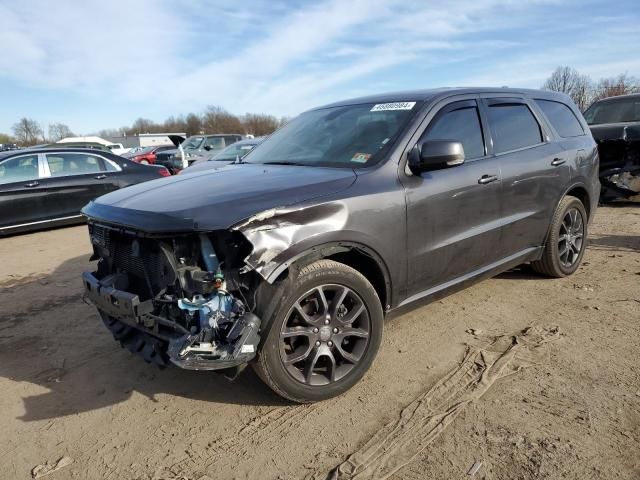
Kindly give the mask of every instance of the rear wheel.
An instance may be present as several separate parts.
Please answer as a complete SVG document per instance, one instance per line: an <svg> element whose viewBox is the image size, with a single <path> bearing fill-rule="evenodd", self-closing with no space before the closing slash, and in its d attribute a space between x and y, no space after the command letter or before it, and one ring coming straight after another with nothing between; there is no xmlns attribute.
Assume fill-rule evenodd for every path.
<svg viewBox="0 0 640 480"><path fill-rule="evenodd" d="M301 403L323 400L341 394L360 380L372 363L380 344L383 330L383 314L379 298L371 284L357 271L343 264L328 260L320 260L302 268L293 278L285 281L281 288L282 297L274 312L255 366L260 377L278 394L288 399Z"/></svg>
<svg viewBox="0 0 640 480"><path fill-rule="evenodd" d="M542 257L540 260L532 262L533 269L540 273L553 277L564 277L570 275L576 271L580 264L585 251L587 232L587 215L584 206L580 200L574 197L566 196L559 204L553 217L551 227L546 240Z"/></svg>

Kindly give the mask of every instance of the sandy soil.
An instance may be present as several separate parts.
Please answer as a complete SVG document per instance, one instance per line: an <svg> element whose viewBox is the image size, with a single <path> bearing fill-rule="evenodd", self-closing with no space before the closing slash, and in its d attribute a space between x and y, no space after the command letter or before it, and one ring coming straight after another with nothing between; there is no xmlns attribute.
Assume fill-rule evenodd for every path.
<svg viewBox="0 0 640 480"><path fill-rule="evenodd" d="M532 325L559 327L560 339L545 345L541 363L495 381L481 398L468 404L447 427L418 448L413 459L394 474L391 479L463 479L474 462L483 463L473 478L494 479L640 479L640 206L629 204L598 209L583 267L571 278L553 280L541 278L525 268L517 269L429 305L415 307L389 319L377 361L361 383L341 397L320 404L301 406L287 404L274 394L248 369L233 384L216 374L181 371L175 368L159 371L119 348L91 308L81 301L80 272L88 268L89 244L84 226L0 239L0 478L15 479L31 478L32 468L67 457L47 479L278 479L321 478L368 442L385 424L397 422L401 411L462 363L467 343L477 340L467 329L481 330L483 335L516 331Z"/></svg>

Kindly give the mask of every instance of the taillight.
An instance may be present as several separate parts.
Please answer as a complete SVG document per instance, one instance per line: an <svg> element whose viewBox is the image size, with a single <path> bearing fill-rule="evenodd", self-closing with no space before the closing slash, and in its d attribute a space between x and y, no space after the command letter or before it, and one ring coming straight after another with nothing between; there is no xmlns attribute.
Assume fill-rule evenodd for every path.
<svg viewBox="0 0 640 480"><path fill-rule="evenodd" d="M167 177L171 176L171 175L170 171L167 168L163 167L159 169L159 172L162 177Z"/></svg>

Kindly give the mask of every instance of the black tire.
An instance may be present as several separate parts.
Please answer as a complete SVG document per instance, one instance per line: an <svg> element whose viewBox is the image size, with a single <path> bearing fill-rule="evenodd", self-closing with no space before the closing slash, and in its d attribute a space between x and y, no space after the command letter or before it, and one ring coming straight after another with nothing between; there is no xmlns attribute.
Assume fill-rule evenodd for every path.
<svg viewBox="0 0 640 480"><path fill-rule="evenodd" d="M555 211L545 243L542 258L531 263L532 268L537 272L551 277L558 278L565 277L574 273L579 266L582 260L586 246L587 230L588 217L584 206L578 198L570 196L566 196L561 201ZM574 253L574 247L572 242L564 239L564 244L570 244L567 248L571 248L572 254L571 262L564 262L562 256L563 248L561 249L563 235L567 230L565 218L572 212L577 212L580 217L582 233L579 251ZM570 237L575 241L577 234Z"/></svg>
<svg viewBox="0 0 640 480"><path fill-rule="evenodd" d="M341 394L358 382L370 367L377 353L383 334L383 313L380 300L374 288L364 276L349 266L330 260L320 260L303 267L299 270L292 269L288 277L274 294L275 302L268 310L272 312L263 322L266 326L262 334L264 339L253 366L262 380L279 395L294 402L305 403L324 400ZM304 333L304 339L308 344L301 347L308 355L298 363L284 365L287 359L299 356L289 342L294 342L284 333L296 329L308 329L317 323L305 323L300 327L291 327L291 322L299 321L304 318L311 319L313 315L302 317L296 307L302 305L302 298L309 299L315 290L326 292L321 294L325 301L325 316L320 309L321 300L317 301L319 321L328 323L331 316L338 322L346 319L347 323L332 323L326 326L319 323L320 333ZM314 373L317 363L313 362L309 369L309 360L312 356L314 360L321 358L332 359L326 367L326 373ZM346 359L353 355L347 351L351 343L358 346L357 361ZM346 331L361 332L368 330L367 339L348 335ZM325 353L328 347L332 354L322 358L321 348ZM330 297L332 288L337 289L334 296ZM329 382L325 384L311 384L322 381ZM348 308L349 297L354 299ZM348 323L352 317L360 319ZM304 303L305 308L313 302ZM344 375L338 378L337 371ZM300 339L302 335L296 335L295 339ZM345 325L341 332L339 325ZM360 328L351 328L357 324Z"/></svg>

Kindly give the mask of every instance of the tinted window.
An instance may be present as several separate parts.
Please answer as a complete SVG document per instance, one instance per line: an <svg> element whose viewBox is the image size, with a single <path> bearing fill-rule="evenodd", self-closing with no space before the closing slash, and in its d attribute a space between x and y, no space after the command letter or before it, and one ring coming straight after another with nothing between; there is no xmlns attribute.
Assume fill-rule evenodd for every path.
<svg viewBox="0 0 640 480"><path fill-rule="evenodd" d="M532 113L526 105L522 104L499 104L495 105L491 105L488 109L489 122L493 138L495 154L522 148L538 144L542 142L542 137L540 127Z"/></svg>
<svg viewBox="0 0 640 480"><path fill-rule="evenodd" d="M71 153L64 153L60 154L46 154L50 172L52 177L84 174L98 172L103 170L101 162L99 158L92 155Z"/></svg>
<svg viewBox="0 0 640 480"><path fill-rule="evenodd" d="M584 116L589 125L596 124L631 122L640 121L640 98L636 97L622 98L597 102L592 105L585 111Z"/></svg>
<svg viewBox="0 0 640 480"><path fill-rule="evenodd" d="M561 137L571 137L580 136L584 134L582 127L572 110L565 104L558 102L539 99L535 101Z"/></svg>
<svg viewBox="0 0 640 480"><path fill-rule="evenodd" d="M224 148L224 142L222 137L208 137L206 140L205 145L212 147L214 149L220 149Z"/></svg>
<svg viewBox="0 0 640 480"><path fill-rule="evenodd" d="M0 163L0 184L30 180L38 178L38 159L37 155L29 155L9 159Z"/></svg>
<svg viewBox="0 0 640 480"><path fill-rule="evenodd" d="M462 143L464 150L465 158L477 158L485 155L485 151L482 131L477 108L472 107L454 110L446 113L439 117L422 138L421 142L428 140L452 140Z"/></svg>

